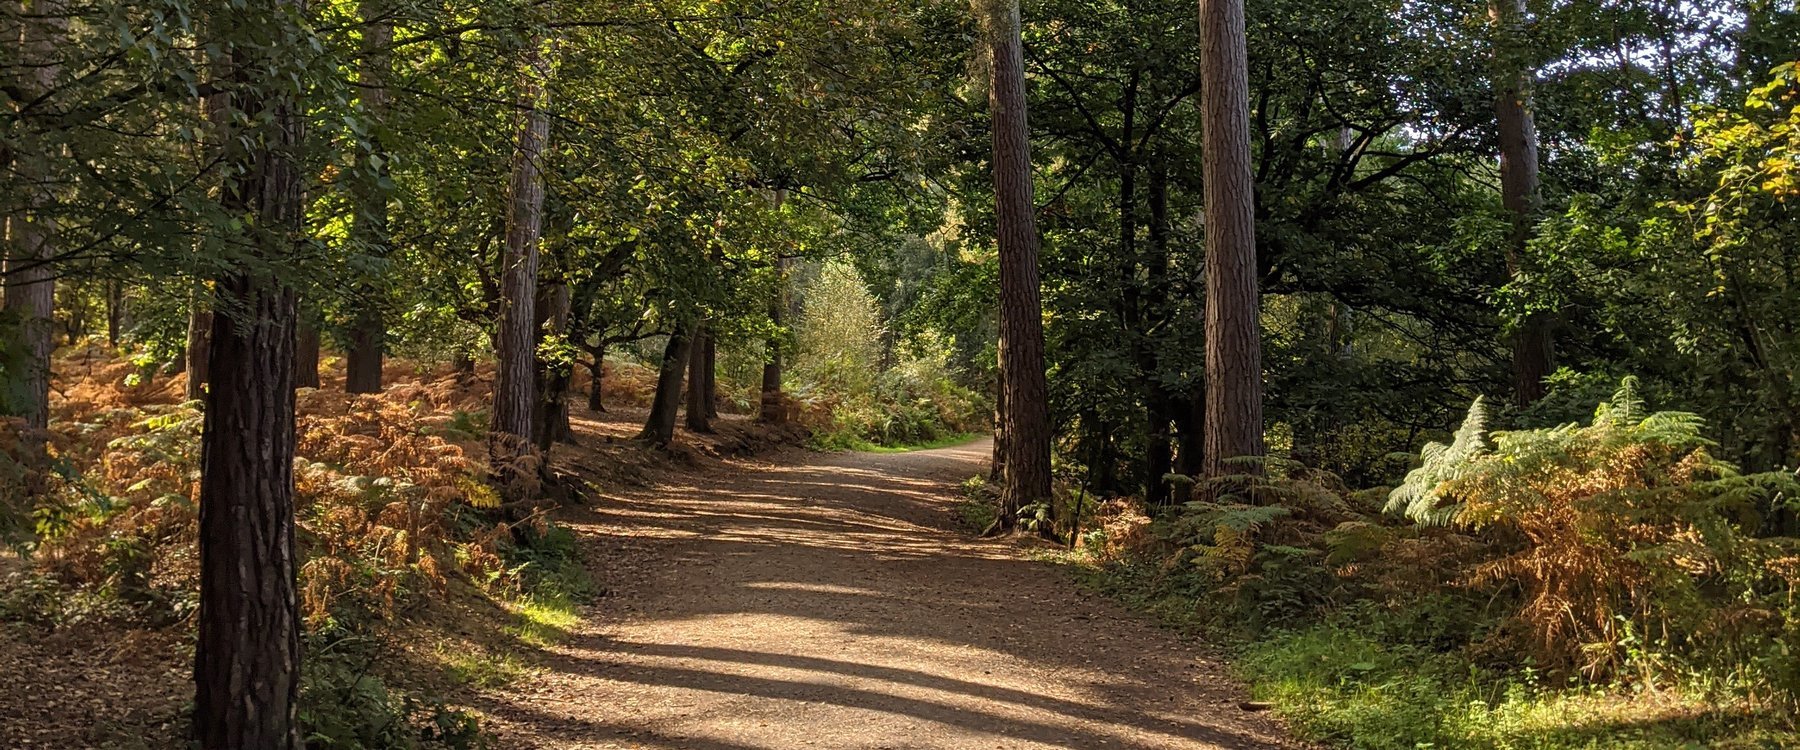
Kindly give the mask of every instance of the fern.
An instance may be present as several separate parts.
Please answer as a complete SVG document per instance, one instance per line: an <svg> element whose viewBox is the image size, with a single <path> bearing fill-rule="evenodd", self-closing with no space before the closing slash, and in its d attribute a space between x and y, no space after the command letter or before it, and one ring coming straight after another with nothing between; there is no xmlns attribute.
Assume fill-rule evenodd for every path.
<svg viewBox="0 0 1800 750"><path fill-rule="evenodd" d="M1472 461L1487 450L1486 429L1488 417L1484 399L1477 397L1450 444L1430 443L1422 450L1420 467L1410 472L1403 483L1390 493L1384 513L1402 513L1416 523L1426 526L1447 526L1456 518L1462 506L1444 494L1445 485L1464 475Z"/></svg>

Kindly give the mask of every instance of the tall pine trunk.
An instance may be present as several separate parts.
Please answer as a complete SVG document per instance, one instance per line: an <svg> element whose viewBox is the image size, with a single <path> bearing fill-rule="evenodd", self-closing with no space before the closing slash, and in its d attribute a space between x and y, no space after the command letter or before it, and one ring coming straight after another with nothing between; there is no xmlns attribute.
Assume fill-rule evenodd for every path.
<svg viewBox="0 0 1800 750"><path fill-rule="evenodd" d="M1261 457L1264 453L1261 352L1254 212L1254 188L1249 137L1246 38L1243 0L1200 0L1202 149L1205 211L1205 273L1206 395L1203 460L1204 474L1208 479L1256 471L1256 467L1234 465L1233 459Z"/></svg>
<svg viewBox="0 0 1800 750"><path fill-rule="evenodd" d="M17 327L25 358L23 371L9 384L8 405L35 433L28 442L34 455L41 455L41 431L48 427L51 357L54 347L54 259L57 254L56 187L51 168L51 153L59 146L49 132L38 132L14 157L13 168L24 185L22 204L10 218L10 245L7 249L4 282L4 308ZM30 5L31 17L22 18L21 56L27 71L22 77L27 89L26 101L53 96L62 73L63 44L68 25L61 0L51 0ZM34 105L47 110L55 107L40 101Z"/></svg>
<svg viewBox="0 0 1800 750"><path fill-rule="evenodd" d="M297 314L295 293L270 268L293 256L303 216L301 172L297 152L302 142L301 109L286 81L265 71L284 69L282 44L292 30L286 19L291 3L278 0L247 9L248 22L213 27L242 29L253 38L231 52L231 107L245 116L239 122L267 123L226 138L229 177L221 196L228 214L251 216L246 244L252 257L218 279L219 314L214 317L209 357L211 375L203 429L200 498L200 595L194 726L202 750L261 748L298 750L303 745L295 707L299 696L300 636L296 583L293 465L294 455L294 367Z"/></svg>
<svg viewBox="0 0 1800 750"><path fill-rule="evenodd" d="M667 341L660 366L658 381L651 408L644 428L637 438L656 446L666 446L672 442L682 400L684 376L690 365L691 339L686 324L677 324Z"/></svg>
<svg viewBox="0 0 1800 750"><path fill-rule="evenodd" d="M357 209L353 219L353 232L366 253L379 257L387 256L389 211L382 178L386 175L386 154L380 140L380 125L387 112L388 47L392 40L392 27L380 0L365 0L362 4L362 14L366 24L362 44L360 78L361 109L374 128L361 156L363 170L354 183ZM383 365L386 343L386 322L382 283L366 281L359 285L355 299L356 309L349 333L346 357L346 391L355 394L379 393L382 389Z"/></svg>
<svg viewBox="0 0 1800 750"><path fill-rule="evenodd" d="M1017 0L978 0L991 49L989 97L993 136L993 166L1000 272L1002 333L998 364L1004 375L1005 470L1001 506L990 535L1017 529L1023 508L1049 499L1051 491L1050 435L1038 262L1039 238L1036 230L1032 164L1026 104L1020 12ZM1047 535L1053 531L1044 527L1038 531Z"/></svg>
<svg viewBox="0 0 1800 750"><path fill-rule="evenodd" d="M1528 53L1523 40L1526 6L1524 0L1492 0L1489 13L1495 28L1494 67L1502 197L1512 223L1505 255L1509 273L1516 280L1525 272L1525 254L1540 207L1540 176L1537 132L1532 107L1531 82L1534 73L1524 60ZM1517 405L1528 406L1542 398L1546 391L1545 381L1552 372L1554 359L1553 318L1544 312L1532 312L1519 322L1512 335L1514 395Z"/></svg>
<svg viewBox="0 0 1800 750"><path fill-rule="evenodd" d="M531 44L522 78L520 102L524 112L513 156L499 319L496 338L497 369L489 441L490 466L508 500L517 501L523 489L521 482L535 479L533 419L537 410L536 332L536 302L544 201L544 188L541 163L549 136L550 121L546 110L550 67L538 41Z"/></svg>

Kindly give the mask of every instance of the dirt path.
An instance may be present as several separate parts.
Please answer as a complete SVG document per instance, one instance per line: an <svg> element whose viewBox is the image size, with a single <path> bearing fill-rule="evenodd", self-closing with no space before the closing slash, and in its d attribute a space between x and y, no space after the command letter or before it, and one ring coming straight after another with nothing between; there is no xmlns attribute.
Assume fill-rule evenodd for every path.
<svg viewBox="0 0 1800 750"><path fill-rule="evenodd" d="M585 539L587 555L610 590L578 631L553 648L545 674L490 695L482 708L497 719L502 746L528 748L690 748L694 750L816 748L1288 748L1268 716L1243 712L1222 668L1195 650L1099 598L1082 595L1056 569L1025 559L1016 543L975 540L948 528L957 483L979 472L990 448L986 443L908 454L793 454L777 464L740 462L656 488L619 494L570 519Z"/></svg>

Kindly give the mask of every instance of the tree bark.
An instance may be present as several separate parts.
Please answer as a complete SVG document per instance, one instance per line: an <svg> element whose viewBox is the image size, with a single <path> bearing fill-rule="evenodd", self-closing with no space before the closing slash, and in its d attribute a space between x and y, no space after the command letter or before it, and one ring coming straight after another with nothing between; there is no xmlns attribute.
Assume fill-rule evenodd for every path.
<svg viewBox="0 0 1800 750"><path fill-rule="evenodd" d="M128 313L124 292L124 286L122 281L115 279L108 282L106 289L107 334L109 346L116 347L121 343Z"/></svg>
<svg viewBox="0 0 1800 750"><path fill-rule="evenodd" d="M229 214L252 216L247 243L257 262L241 264L217 281L216 293L224 301L212 329L209 369L214 376L208 395L202 439L199 552L201 573L194 726L202 750L257 748L297 750L303 746L295 708L299 696L300 634L296 588L293 466L294 454L294 369L297 314L295 293L268 269L293 255L304 211L298 150L303 140L301 108L285 81L261 77L282 66L269 57L284 53L275 40L255 40L233 50L231 107L245 115L241 122L268 123L226 139L229 169L221 200ZM246 25L252 29L285 25L278 20L286 13L279 2L247 12L270 15L266 22Z"/></svg>
<svg viewBox="0 0 1800 750"><path fill-rule="evenodd" d="M588 410L597 413L605 413L603 384L604 383L606 346L603 344L590 351L593 361L589 364L591 380L588 396Z"/></svg>
<svg viewBox="0 0 1800 750"><path fill-rule="evenodd" d="M354 183L356 208L352 230L365 253L378 257L386 258L389 240L387 195L381 183L387 173L385 149L381 145L379 127L387 112L388 93L385 87L390 62L387 48L392 42L392 29L380 0L363 0L362 14L367 24L363 33L360 78L361 109L373 129L361 156L363 170ZM385 309L382 284L365 281L358 286L346 357L346 391L355 394L379 393L382 389L383 369L386 341Z"/></svg>
<svg viewBox="0 0 1800 750"><path fill-rule="evenodd" d="M295 388L319 388L321 384L319 371L321 359L321 336L316 326L308 321L302 321L298 324L297 339L295 350Z"/></svg>
<svg viewBox="0 0 1800 750"><path fill-rule="evenodd" d="M539 412L534 421L534 443L539 451L547 453L556 442L572 442L573 432L570 424L567 397L572 378L573 362L552 362L540 360L538 366L540 389ZM567 282L558 281L543 286L539 300L540 340L550 335L565 335L569 325L571 299Z"/></svg>
<svg viewBox="0 0 1800 750"><path fill-rule="evenodd" d="M1021 24L1017 0L980 0L991 49L989 97L993 136L993 167L1000 269L1002 339L999 349L999 367L1004 372L1006 461L1001 507L990 535L1017 529L1022 509L1051 498L1050 433L1038 264L1039 238L1036 230L1033 176L1026 105ZM1044 527L1038 532L1048 535L1054 531Z"/></svg>
<svg viewBox="0 0 1800 750"><path fill-rule="evenodd" d="M667 446L673 439L682 395L684 376L689 364L691 341L686 324L678 324L668 338L660 367L658 382L652 405L645 426L638 439L659 447Z"/></svg>
<svg viewBox="0 0 1800 750"><path fill-rule="evenodd" d="M707 325L701 324L695 327L689 353L689 368L686 405L686 425L689 430L699 433L711 433L713 430L708 412L706 395L707 379L707 342L710 336Z"/></svg>
<svg viewBox="0 0 1800 750"><path fill-rule="evenodd" d="M720 416L717 379L717 337L709 327L705 340L704 362L702 371L704 375L704 387L702 391L705 404L705 411L708 419L716 419Z"/></svg>
<svg viewBox="0 0 1800 750"><path fill-rule="evenodd" d="M537 408L535 304L540 262L539 247L542 229L544 190L541 162L549 135L550 120L545 110L550 67L537 41L532 43L522 79L520 101L525 112L514 151L507 221L506 249L496 341L497 369L489 443L490 463L496 479L510 500L520 500L521 480L536 477L533 450L533 418Z"/></svg>
<svg viewBox="0 0 1800 750"><path fill-rule="evenodd" d="M762 376L759 420L773 424L785 421L786 415L783 392L783 338L780 333L786 311L789 305L788 285L789 259L779 257L776 261L776 290L769 302L768 315L771 325L778 332L767 341L767 356ZM777 189L772 200L774 209L779 212L784 204L787 191Z"/></svg>
<svg viewBox="0 0 1800 750"><path fill-rule="evenodd" d="M1203 154L1205 217L1205 271L1206 393L1204 473L1208 479L1255 472L1257 467L1235 465L1234 459L1261 457L1264 453L1261 352L1254 213L1254 188L1249 139L1247 58L1243 0L1200 0Z"/></svg>
<svg viewBox="0 0 1800 750"><path fill-rule="evenodd" d="M1512 218L1506 256L1509 274L1516 281L1525 273L1525 254L1541 204L1538 138L1533 114L1531 88L1533 72L1524 62L1525 48L1522 38L1526 12L1525 0L1492 0L1489 13L1495 27L1495 108L1499 137L1500 167L1503 202ZM1519 322L1512 338L1514 393L1517 405L1529 406L1546 395L1545 381L1554 369L1554 320L1544 312L1532 312Z"/></svg>
<svg viewBox="0 0 1800 750"><path fill-rule="evenodd" d="M211 311L211 291L203 285L197 285L191 297L184 357L187 376L185 396L189 401L198 401L205 397L209 371L211 330L213 325L213 315Z"/></svg>
<svg viewBox="0 0 1800 750"><path fill-rule="evenodd" d="M57 253L56 178L51 172L50 152L57 146L51 133L37 133L25 149L14 153L12 166L24 186L22 204L10 218L11 242L6 252L3 307L18 327L25 356L25 368L9 386L9 405L34 434L48 428L51 358L54 348L54 259ZM28 91L28 100L53 95L62 73L62 47L68 26L62 0L48 0L30 5L32 18L22 18L20 52L28 71L22 77ZM41 435L28 440L32 454L42 453Z"/></svg>

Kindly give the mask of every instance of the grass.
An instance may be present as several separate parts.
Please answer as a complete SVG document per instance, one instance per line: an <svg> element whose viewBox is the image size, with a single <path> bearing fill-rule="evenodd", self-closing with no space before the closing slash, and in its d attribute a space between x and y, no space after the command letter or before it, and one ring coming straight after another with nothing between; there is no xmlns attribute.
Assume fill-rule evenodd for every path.
<svg viewBox="0 0 1800 750"><path fill-rule="evenodd" d="M1052 555L1051 559L1065 565L1083 587L1108 596L1185 634L1202 635L1229 648L1236 676L1248 685L1254 700L1270 703L1298 737L1330 747L1357 750L1634 750L1707 748L1757 750L1800 746L1800 741L1781 718L1680 690L1629 692L1609 686L1551 685L1531 670L1499 671L1478 667L1459 655L1416 646L1384 642L1370 634L1390 629L1343 615L1309 627L1251 635L1239 632L1207 615L1198 591L1183 589L1179 577L1163 575L1153 563L1096 565L1077 552Z"/></svg>
<svg viewBox="0 0 1800 750"><path fill-rule="evenodd" d="M1595 687L1574 686L1557 688L1542 685L1531 671L1504 673L1483 670L1454 655L1378 642L1345 625L1328 624L1274 635L1243 646L1235 665L1257 700L1270 702L1301 736L1334 746L1364 750L1416 750L1420 748L1467 748L1471 750L1649 750L1659 748L1772 748L1789 746L1792 738L1756 725L1767 717L1672 690L1628 695Z"/></svg>
<svg viewBox="0 0 1800 750"><path fill-rule="evenodd" d="M455 683L487 689L502 687L514 683L529 673L530 668L515 655L508 653L498 653L478 648L457 649L439 648L438 656L445 671Z"/></svg>
<svg viewBox="0 0 1800 750"><path fill-rule="evenodd" d="M581 620L577 604L571 596L557 592L540 592L526 596L511 605L517 622L506 631L526 644L542 648L561 642L578 626Z"/></svg>
<svg viewBox="0 0 1800 750"><path fill-rule="evenodd" d="M829 452L855 452L885 454L895 454L937 449L961 445L976 439L981 434L972 432L954 434L923 442L888 445L878 444L850 434L840 433L822 433L814 437L812 444L813 449Z"/></svg>

